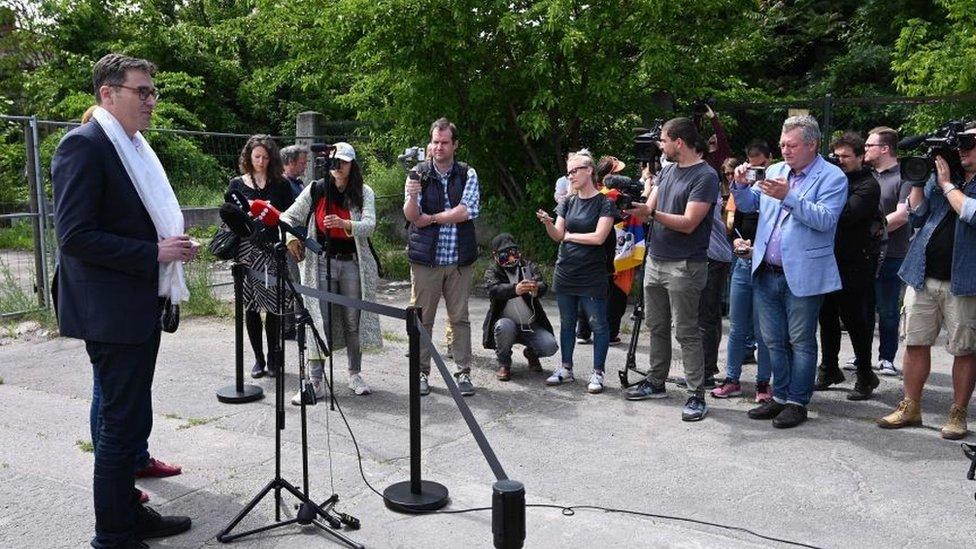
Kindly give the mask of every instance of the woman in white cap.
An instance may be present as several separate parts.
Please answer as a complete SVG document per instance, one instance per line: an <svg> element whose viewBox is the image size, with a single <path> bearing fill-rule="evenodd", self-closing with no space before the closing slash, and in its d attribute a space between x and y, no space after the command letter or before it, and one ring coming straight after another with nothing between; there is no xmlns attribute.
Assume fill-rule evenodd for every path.
<svg viewBox="0 0 976 549"><path fill-rule="evenodd" d="M335 143L335 153L329 176L305 187L292 206L282 214L282 219L293 226L307 226L309 236L317 239L325 248L321 255L306 258L303 243L290 235L286 238L289 251L300 263L302 284L359 299L374 301L378 278L378 265L367 239L375 228L374 192L364 181L354 148L348 142ZM336 305L332 306L333 314L329 322L323 323L328 314L328 302L303 297L314 322L325 338L332 326L343 328L331 330L332 350L346 346L349 375L348 388L358 395L370 394L370 389L361 375L362 347L381 347L379 318L376 314ZM317 399L326 397L323 382L324 360L309 333L309 377ZM300 404L301 395L296 393L292 404ZM326 273L329 260L331 264L331 283Z"/></svg>

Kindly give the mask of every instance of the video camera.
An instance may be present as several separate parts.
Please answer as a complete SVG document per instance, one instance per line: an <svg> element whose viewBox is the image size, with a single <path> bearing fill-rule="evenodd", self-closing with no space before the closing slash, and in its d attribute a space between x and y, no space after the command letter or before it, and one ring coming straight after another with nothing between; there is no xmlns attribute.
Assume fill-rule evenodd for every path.
<svg viewBox="0 0 976 549"><path fill-rule="evenodd" d="M333 144L319 143L312 143L310 147L311 152L314 157L314 169L316 173L320 170L328 171L337 167L337 163L334 157L336 148Z"/></svg>
<svg viewBox="0 0 976 549"><path fill-rule="evenodd" d="M629 177L617 174L612 174L605 177L603 181L605 187L609 189L618 191L618 196L614 202L617 209L621 211L632 208L634 203L645 203L646 197L642 196L644 188L640 182L634 180Z"/></svg>
<svg viewBox="0 0 976 549"><path fill-rule="evenodd" d="M404 153L398 156L397 160L398 160L405 171L409 172L418 164L426 160L426 148L419 146L414 146L406 149Z"/></svg>
<svg viewBox="0 0 976 549"><path fill-rule="evenodd" d="M634 147L634 155L641 164L654 163L661 155L661 150L659 145L663 125L663 121L659 119L654 121L652 127L645 132L643 128L637 131L644 132L638 134L633 141Z"/></svg>
<svg viewBox="0 0 976 549"><path fill-rule="evenodd" d="M948 122L929 134L904 138L898 145L900 149L906 149L925 148L923 155L903 157L900 162L902 177L914 186L924 186L930 176L935 170L935 158L940 156L948 163L952 181L958 183L962 181L965 176L958 153L961 150L971 150L976 147L976 134L964 134L966 121L954 120Z"/></svg>
<svg viewBox="0 0 976 549"><path fill-rule="evenodd" d="M714 97L707 97L694 100L692 104L692 114L701 116L707 114L709 108L715 109L714 108L716 101Z"/></svg>

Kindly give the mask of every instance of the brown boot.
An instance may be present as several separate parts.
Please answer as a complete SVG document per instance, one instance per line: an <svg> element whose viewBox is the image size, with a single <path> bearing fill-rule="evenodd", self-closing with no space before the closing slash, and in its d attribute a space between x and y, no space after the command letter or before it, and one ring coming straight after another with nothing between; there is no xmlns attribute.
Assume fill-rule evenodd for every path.
<svg viewBox="0 0 976 549"><path fill-rule="evenodd" d="M500 364L496 371L496 378L501 381L509 381L511 378L510 366Z"/></svg>
<svg viewBox="0 0 976 549"><path fill-rule="evenodd" d="M955 440L965 437L968 432L967 421L967 408L961 407L957 405L953 404L949 412L947 420L941 430L941 436L946 439Z"/></svg>
<svg viewBox="0 0 976 549"><path fill-rule="evenodd" d="M892 413L877 420L878 427L889 429L895 429L910 426L921 426L921 416L920 403L906 396L899 404L897 409Z"/></svg>

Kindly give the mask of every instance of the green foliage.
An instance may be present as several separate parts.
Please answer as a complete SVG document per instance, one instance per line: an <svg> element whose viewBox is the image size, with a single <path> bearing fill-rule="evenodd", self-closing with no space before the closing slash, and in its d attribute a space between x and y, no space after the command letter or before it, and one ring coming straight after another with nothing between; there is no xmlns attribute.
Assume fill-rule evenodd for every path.
<svg viewBox="0 0 976 549"><path fill-rule="evenodd" d="M78 439L75 443L76 447L80 450L85 453L93 453L94 449L93 443L89 440L84 440Z"/></svg>
<svg viewBox="0 0 976 549"><path fill-rule="evenodd" d="M29 220L14 223L10 228L0 228L0 249L12 249L26 251L30 251L34 249L33 228Z"/></svg>
<svg viewBox="0 0 976 549"><path fill-rule="evenodd" d="M30 311L38 308L38 303L36 298L25 290L22 282L13 273L7 264L0 258L0 312L4 313L21 312Z"/></svg>
<svg viewBox="0 0 976 549"><path fill-rule="evenodd" d="M181 305L181 314L188 316L209 316L226 317L232 314L230 306L215 295L212 287L213 281L211 272L214 258L206 247L206 242L203 241L199 259L184 265L186 281L190 292L190 298Z"/></svg>

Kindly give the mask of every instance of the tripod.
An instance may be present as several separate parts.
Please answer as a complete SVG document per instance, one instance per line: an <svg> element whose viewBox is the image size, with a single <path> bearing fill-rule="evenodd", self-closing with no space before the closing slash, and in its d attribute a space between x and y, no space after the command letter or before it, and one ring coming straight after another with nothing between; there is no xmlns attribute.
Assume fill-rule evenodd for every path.
<svg viewBox="0 0 976 549"><path fill-rule="evenodd" d="M642 324L645 317L644 308L644 293L642 289L637 297L631 317L633 324L625 362L624 368L618 371L618 374L622 388L628 388L638 384L646 378L649 372L641 371L636 364L636 353ZM647 250L645 245L645 252L637 269L641 276L641 286L643 286L644 271L647 255ZM641 376L637 381L631 382L627 379L630 370ZM651 223L647 222L643 224L645 239L649 238L649 234Z"/></svg>
<svg viewBox="0 0 976 549"><path fill-rule="evenodd" d="M293 524L314 525L346 546L355 549L360 549L364 547L346 536L339 531L343 523L351 524L330 514L339 497L334 494L320 505L316 505L309 497L306 393L313 393L307 382L304 370L305 356L305 326L310 327L320 351L332 354L316 329L306 308L302 304L295 324L299 342L299 371L302 394L300 409L303 489L301 491L281 476L281 433L285 425L284 323L279 323L278 336L277 360L281 370L275 380L275 475L241 511L224 530L217 535L217 540L226 543L253 534ZM275 523L236 534L230 533L256 506L267 495L274 491L275 509ZM292 296L299 297L289 276L286 263L284 239L282 234L273 251L277 271L276 292L276 305L279 312L285 311L286 285ZM288 492L300 501L297 517L286 520L281 519L282 489Z"/></svg>

